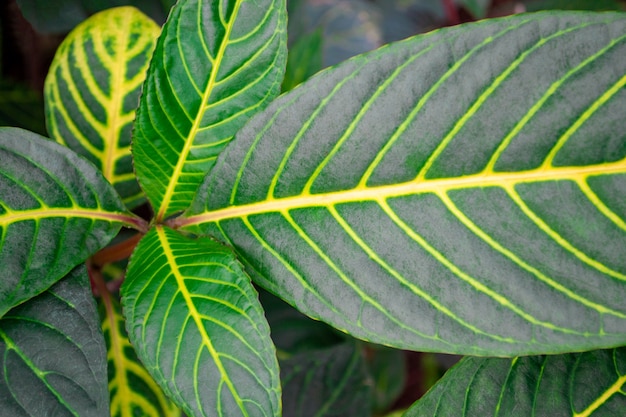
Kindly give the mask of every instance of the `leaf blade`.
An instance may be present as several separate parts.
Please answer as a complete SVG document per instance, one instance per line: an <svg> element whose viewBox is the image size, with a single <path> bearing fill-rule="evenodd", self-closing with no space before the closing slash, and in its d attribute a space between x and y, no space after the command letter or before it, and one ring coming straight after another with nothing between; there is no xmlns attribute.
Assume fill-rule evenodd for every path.
<svg viewBox="0 0 626 417"><path fill-rule="evenodd" d="M80 265L64 279L39 296L8 312L0 321L0 347L2 362L0 369L0 399L4 412L16 416L44 415L53 412L79 416L97 416L108 415L108 393L106 389L106 350L98 323L95 305L88 282L86 268Z"/></svg>
<svg viewBox="0 0 626 417"><path fill-rule="evenodd" d="M113 189L93 166L66 148L35 134L15 128L0 128L0 152L3 163L0 170L0 262L3 266L0 288L0 316L12 307L45 290L93 253L105 246L118 231L123 223L133 223L133 217L125 212L124 206Z"/></svg>
<svg viewBox="0 0 626 417"><path fill-rule="evenodd" d="M229 249L209 239L193 240L158 226L146 235L138 245L130 263L127 278L122 289L122 302L129 329L129 335L141 359L164 390L187 414L195 416L214 414L221 415L280 415L278 367L267 324L253 288ZM173 340L165 336L171 333L179 336Z"/></svg>
<svg viewBox="0 0 626 417"><path fill-rule="evenodd" d="M144 198L134 177L130 151L130 131L151 54L160 30L154 22L133 7L117 7L94 15L77 26L64 41L57 50L45 83L45 103L47 126L52 138L90 160L116 188L129 208L140 204Z"/></svg>
<svg viewBox="0 0 626 417"><path fill-rule="evenodd" d="M245 121L278 94L286 60L286 13L284 0L265 0L254 4L241 0L229 0L228 2L182 1L175 6L158 42L141 101L133 134L133 151L138 179L155 209L157 219L161 220L187 208L202 177L212 166L215 158Z"/></svg>
<svg viewBox="0 0 626 417"><path fill-rule="evenodd" d="M619 56L626 46L622 14L547 13L513 17L437 31L357 58L319 76L278 100L244 127L207 178L187 215L171 224L224 239L235 247L256 282L279 294L303 312L363 339L405 348L467 354L514 355L609 347L623 343L625 312L617 294L624 294L626 213L619 197L625 191L626 155L623 121L618 110L624 99L625 69ZM581 34L593 34L596 42L579 44ZM417 327L410 318L416 316L423 318Z"/></svg>
<svg viewBox="0 0 626 417"><path fill-rule="evenodd" d="M624 348L550 356L520 357L510 359L488 358L466 358L448 372L427 394L404 413L404 417L454 415L458 412L472 415L479 412L485 416L508 415L572 415L578 417L597 416L619 416L625 404L624 396L619 394L626 383L624 371Z"/></svg>

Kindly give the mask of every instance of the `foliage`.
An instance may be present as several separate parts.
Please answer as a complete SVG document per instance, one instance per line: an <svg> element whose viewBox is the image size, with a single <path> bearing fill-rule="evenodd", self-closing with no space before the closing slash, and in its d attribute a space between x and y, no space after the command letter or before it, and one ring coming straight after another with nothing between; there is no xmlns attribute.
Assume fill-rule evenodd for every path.
<svg viewBox="0 0 626 417"><path fill-rule="evenodd" d="M45 115L51 140L19 128L0 128L0 327L0 405L12 415L68 414L73 415L365 416L388 411L402 386L381 363L402 361L398 349L468 355L403 415L524 415L621 416L626 405L626 307L626 120L622 115L626 97L626 15L618 12L544 12L469 23L412 37L357 56L308 78L323 65L328 32L301 33L287 59L287 5L285 0L179 0L162 29L134 7L118 7L97 13L76 26L57 51L45 84ZM476 16L487 13L488 2L468 1L463 5ZM145 201L152 214L141 217L135 213ZM101 321L87 283L87 276L98 299Z"/></svg>

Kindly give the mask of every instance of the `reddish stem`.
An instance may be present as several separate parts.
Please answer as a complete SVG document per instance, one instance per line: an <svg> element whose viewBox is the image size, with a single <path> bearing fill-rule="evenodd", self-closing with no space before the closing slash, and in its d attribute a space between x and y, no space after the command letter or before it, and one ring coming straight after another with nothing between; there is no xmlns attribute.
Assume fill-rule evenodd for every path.
<svg viewBox="0 0 626 417"><path fill-rule="evenodd" d="M453 26L461 23L459 12L457 7L454 3L454 0L442 0L447 19L448 25Z"/></svg>
<svg viewBox="0 0 626 417"><path fill-rule="evenodd" d="M127 239L114 245L105 248L96 253L91 259L92 265L96 268L100 268L106 264L126 259L130 256L135 247L144 234L138 233Z"/></svg>

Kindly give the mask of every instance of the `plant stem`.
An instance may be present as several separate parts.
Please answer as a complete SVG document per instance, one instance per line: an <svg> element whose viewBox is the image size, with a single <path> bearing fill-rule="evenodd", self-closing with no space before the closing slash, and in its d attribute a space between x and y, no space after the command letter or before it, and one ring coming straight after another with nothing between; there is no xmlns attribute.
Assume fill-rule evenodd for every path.
<svg viewBox="0 0 626 417"><path fill-rule="evenodd" d="M105 248L101 250L92 256L91 261L92 265L96 268L99 269L106 264L126 259L130 256L135 247L142 237L144 233L136 233L131 237L121 242Z"/></svg>
<svg viewBox="0 0 626 417"><path fill-rule="evenodd" d="M453 26L459 24L461 22L459 13L457 7L454 3L454 0L442 0L447 19L448 25Z"/></svg>

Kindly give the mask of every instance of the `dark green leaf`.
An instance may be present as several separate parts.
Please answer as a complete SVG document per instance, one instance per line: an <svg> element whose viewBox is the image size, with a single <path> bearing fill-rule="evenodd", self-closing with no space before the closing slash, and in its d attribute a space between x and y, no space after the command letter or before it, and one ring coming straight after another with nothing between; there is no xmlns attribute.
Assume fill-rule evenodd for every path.
<svg viewBox="0 0 626 417"><path fill-rule="evenodd" d="M624 10L623 4L616 0L529 0L524 2L524 4L526 11L531 12L542 10L589 10L593 11L614 10Z"/></svg>
<svg viewBox="0 0 626 417"><path fill-rule="evenodd" d="M103 10L120 6L133 6L138 8L160 24L164 22L170 9L177 0L16 0L23 14L39 33L64 33L69 31L93 14Z"/></svg>
<svg viewBox="0 0 626 417"><path fill-rule="evenodd" d="M510 359L488 358L466 358L453 368L419 401L405 413L403 417L452 416L476 416L489 417L493 416L580 417L623 417L626 409L626 348L560 355L521 357Z"/></svg>
<svg viewBox="0 0 626 417"><path fill-rule="evenodd" d="M458 3L463 6L471 13L474 18L479 19L485 18L487 14L489 7L491 3L491 0L458 0Z"/></svg>
<svg viewBox="0 0 626 417"><path fill-rule="evenodd" d="M280 416L280 382L275 350L270 338L269 327L265 319L254 288L230 249L208 238L193 240L174 231L157 226L143 237L131 258L127 275L122 291L122 303L130 338L141 360L167 394L190 416Z"/></svg>
<svg viewBox="0 0 626 417"><path fill-rule="evenodd" d="M282 91L289 91L322 69L322 65L323 39L321 30L317 30L309 34L303 36L289 48L287 64L285 75L281 86Z"/></svg>
<svg viewBox="0 0 626 417"><path fill-rule="evenodd" d="M217 1L201 0L181 0L173 9L159 39L144 88L133 134L133 156L138 179L154 208L157 220L161 220L188 207L203 176L212 166L216 157L250 116L260 110L279 93L286 60L286 19L285 0L262 0L254 1L232 0Z"/></svg>
<svg viewBox="0 0 626 417"><path fill-rule="evenodd" d="M23 128L40 134L45 135L46 131L44 115L44 104L41 95L35 91L27 87L5 80L0 80L0 126L10 126Z"/></svg>
<svg viewBox="0 0 626 417"><path fill-rule="evenodd" d="M120 228L122 222L132 222L133 218L124 213L124 207L114 189L101 175L95 167L65 147L30 132L15 128L0 128L0 229L0 316L14 306L40 293L64 276L75 266L108 243Z"/></svg>
<svg viewBox="0 0 626 417"><path fill-rule="evenodd" d="M44 293L9 311L0 321L0 412L1 416L20 417L60 416L101 417L109 415L106 364L106 350L99 324L94 300L92 296L85 266L78 266L66 277Z"/></svg>
<svg viewBox="0 0 626 417"><path fill-rule="evenodd" d="M46 119L49 133L52 138L88 159L100 169L106 179L113 184L127 206L131 208L145 201L134 175L130 150L131 129L150 58L160 29L155 23L133 7L120 7L98 13L76 27L60 46L51 65L45 84Z"/></svg>
<svg viewBox="0 0 626 417"><path fill-rule="evenodd" d="M281 362L281 377L283 388L283 415L291 417L328 417L332 416L369 417L371 413L370 401L372 389L365 367L362 352L355 343L349 342L322 350L315 350L301 353Z"/></svg>
<svg viewBox="0 0 626 417"><path fill-rule="evenodd" d="M238 252L256 281L311 316L361 338L396 347L449 353L507 355L554 353L616 346L626 342L626 117L626 14L552 12L517 16L449 28L392 45L347 62L312 79L278 99L243 128L210 173L189 213L171 224L226 239Z"/></svg>

